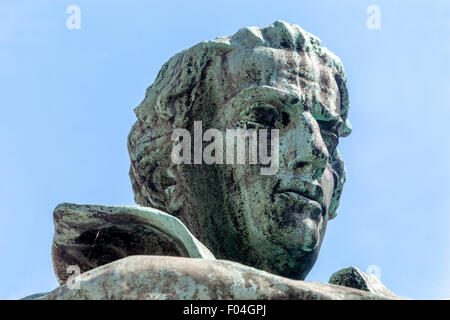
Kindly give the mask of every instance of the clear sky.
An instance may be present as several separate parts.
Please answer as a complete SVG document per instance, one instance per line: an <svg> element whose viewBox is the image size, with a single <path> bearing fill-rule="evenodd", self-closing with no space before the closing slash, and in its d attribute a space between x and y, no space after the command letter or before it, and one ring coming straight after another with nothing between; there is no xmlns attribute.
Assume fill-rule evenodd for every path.
<svg viewBox="0 0 450 320"><path fill-rule="evenodd" d="M322 39L322 43L341 58L346 68L351 105L350 117L354 133L341 141L339 148L346 164L348 173L338 217L330 222L320 256L307 280L326 282L332 273L346 266L355 265L364 271L371 266L380 272L382 282L396 294L414 298L450 298L450 102L450 1L400 1L390 0L320 1L282 0L174 1L4 0L0 4L0 213L0 299L14 299L54 289L57 285L53 271L50 252L53 230L52 211L59 202L117 205L134 203L128 173L127 135L135 119L132 109L139 104L163 63L176 53L201 41L232 34L245 25L264 27L278 19L294 23ZM78 5L81 10L81 28L69 30L66 25L68 5ZM376 4L381 10L381 29L368 29L366 8Z"/></svg>

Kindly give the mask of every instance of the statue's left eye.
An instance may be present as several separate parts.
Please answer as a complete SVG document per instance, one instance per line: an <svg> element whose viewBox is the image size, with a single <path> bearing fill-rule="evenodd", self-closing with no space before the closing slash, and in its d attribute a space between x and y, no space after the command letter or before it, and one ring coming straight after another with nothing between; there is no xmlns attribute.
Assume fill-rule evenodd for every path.
<svg viewBox="0 0 450 320"><path fill-rule="evenodd" d="M316 120L319 126L322 137L325 143L330 154L333 154L338 145L339 141L339 134L340 128L342 124L342 121L324 121Z"/></svg>
<svg viewBox="0 0 450 320"><path fill-rule="evenodd" d="M342 129L344 122L339 118L340 119L326 120L327 121L320 120L316 120L322 132L323 131L327 131L332 133L338 137L340 137Z"/></svg>

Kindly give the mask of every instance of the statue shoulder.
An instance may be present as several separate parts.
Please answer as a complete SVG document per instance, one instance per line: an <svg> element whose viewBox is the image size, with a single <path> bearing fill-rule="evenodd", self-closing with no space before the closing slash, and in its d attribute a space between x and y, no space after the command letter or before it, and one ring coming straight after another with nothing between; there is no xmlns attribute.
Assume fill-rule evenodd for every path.
<svg viewBox="0 0 450 320"><path fill-rule="evenodd" d="M151 255L174 256L208 259L215 259L214 255L195 237L179 219L162 211L153 208L134 206L81 205L69 203L62 203L55 208L53 215L55 230L52 246L52 255L53 263L58 282L63 285L75 270L82 273L97 267L131 255Z"/></svg>

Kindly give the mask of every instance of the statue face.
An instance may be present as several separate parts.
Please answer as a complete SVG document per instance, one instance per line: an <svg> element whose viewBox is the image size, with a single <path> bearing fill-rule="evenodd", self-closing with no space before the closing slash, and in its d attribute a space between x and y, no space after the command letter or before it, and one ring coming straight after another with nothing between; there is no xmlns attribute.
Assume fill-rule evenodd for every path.
<svg viewBox="0 0 450 320"><path fill-rule="evenodd" d="M333 167L333 157L339 157L336 149L343 121L340 116L340 98L339 89L330 70L321 62L296 52L269 48L257 48L251 51L234 50L228 57L228 65L217 71L228 78L224 82L233 85L216 89L226 91L229 98L219 106L209 126L224 131L228 128L258 129L263 128L279 130L279 171L273 175L260 175L260 165L218 165L197 167L186 181L197 181L190 203L191 210L201 212L202 217L194 217L201 230L198 235L219 257L237 261L284 276L300 279L304 279L316 260L330 216L329 211L333 196L338 186L340 168ZM200 115L194 115L194 120L203 120ZM198 187L203 178L204 187Z"/></svg>
<svg viewBox="0 0 450 320"><path fill-rule="evenodd" d="M129 150L132 161L130 174L137 203L158 208L175 215L210 249L217 258L235 261L287 277L304 279L317 258L329 219L334 218L345 178L344 165L336 148L340 136L348 135L351 129L347 119L348 99L342 65L337 57L319 44L319 40L297 26L278 21L266 28L244 28L231 37L201 43L173 57L161 70L154 84L148 89L146 97L136 111L139 120L134 126L129 136ZM201 121L203 130L218 129L225 138L227 129L279 129L279 157L278 170L272 175L261 175L261 169L268 165L250 164L246 154L246 164L177 164L170 160L173 144L169 135L176 129L187 129L192 135L195 131L195 121ZM203 148L210 144L204 141Z"/></svg>

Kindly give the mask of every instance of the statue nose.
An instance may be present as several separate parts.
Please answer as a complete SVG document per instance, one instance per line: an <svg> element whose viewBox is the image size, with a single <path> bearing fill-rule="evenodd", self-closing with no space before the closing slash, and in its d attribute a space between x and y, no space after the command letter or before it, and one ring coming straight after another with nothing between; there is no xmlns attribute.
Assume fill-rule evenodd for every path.
<svg viewBox="0 0 450 320"><path fill-rule="evenodd" d="M325 143L320 133L320 127L312 116L308 112L301 115L301 123L297 126L298 130L298 140L295 151L293 153L291 159L289 159L289 167L300 175L309 177L313 180L320 180L325 169L330 160L330 156Z"/></svg>

